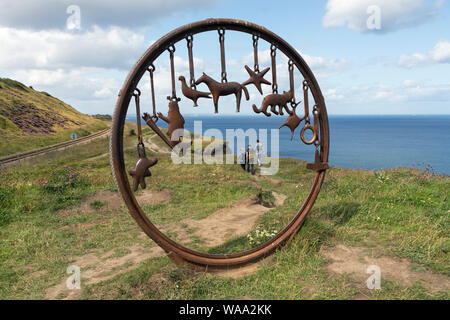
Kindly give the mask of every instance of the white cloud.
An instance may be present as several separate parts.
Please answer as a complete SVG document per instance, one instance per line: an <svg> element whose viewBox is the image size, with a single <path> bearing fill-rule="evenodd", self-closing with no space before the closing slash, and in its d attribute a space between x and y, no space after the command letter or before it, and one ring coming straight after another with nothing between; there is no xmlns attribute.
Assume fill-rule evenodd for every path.
<svg viewBox="0 0 450 320"><path fill-rule="evenodd" d="M30 0L0 0L0 25L17 28L30 29L64 29L66 26L66 22L70 14L66 13L67 7L74 4L79 6L81 11L81 29L88 29L94 25L105 27L113 26L136 27L140 27L152 24L156 20L160 18L169 16L176 12L185 12L189 10L198 10L203 7L207 7L216 2L216 0L140 0L114 1L106 0Z"/></svg>
<svg viewBox="0 0 450 320"><path fill-rule="evenodd" d="M337 74L349 68L351 64L348 60L344 59L326 59L322 57L315 56L311 56L304 53L302 56L311 69L318 78L323 78L332 76Z"/></svg>
<svg viewBox="0 0 450 320"><path fill-rule="evenodd" d="M401 67L407 68L411 68L420 64L423 64L428 62L429 60L427 56L422 54L414 54L412 55L402 55L400 56L397 64Z"/></svg>
<svg viewBox="0 0 450 320"><path fill-rule="evenodd" d="M383 33L416 26L425 23L437 15L437 11L443 4L442 0L433 1L423 0L333 0L329 0L326 7L327 11L323 19L323 26L327 27L346 26L351 29L360 32L379 32ZM373 13L367 11L370 6L377 6L380 10L380 30L374 29L370 30L367 26L367 22L369 18Z"/></svg>
<svg viewBox="0 0 450 320"><path fill-rule="evenodd" d="M436 102L445 102L450 100L450 83L442 84L429 84L423 83L413 80L405 80L402 84L391 86L377 84L346 87L342 86L324 89L326 101L336 102L342 100L347 104L363 106L372 103L378 104L393 103L404 103L421 102L425 103Z"/></svg>
<svg viewBox="0 0 450 320"><path fill-rule="evenodd" d="M116 97L121 84L115 77L104 77L105 70L96 68L79 68L71 70L59 69L54 70L32 69L26 69L17 70L12 73L13 78L28 85L32 85L36 90L47 91L63 100L69 98L81 100L95 100Z"/></svg>
<svg viewBox="0 0 450 320"><path fill-rule="evenodd" d="M412 68L417 66L421 66L438 63L450 63L450 41L439 41L429 52L425 54L421 53L417 53L410 55L401 55L398 60L397 65L404 68Z"/></svg>
<svg viewBox="0 0 450 320"><path fill-rule="evenodd" d="M2 39L2 49L0 53L0 68L5 69L25 68L40 69L53 69L75 67L124 68L128 69L145 49L144 36L127 29L115 27L104 29L95 26L90 31L79 33L73 33L55 30L49 31L35 31L6 28L0 28L0 39Z"/></svg>
<svg viewBox="0 0 450 320"><path fill-rule="evenodd" d="M443 63L450 63L450 41L439 41L431 51L430 54L431 58L436 62Z"/></svg>

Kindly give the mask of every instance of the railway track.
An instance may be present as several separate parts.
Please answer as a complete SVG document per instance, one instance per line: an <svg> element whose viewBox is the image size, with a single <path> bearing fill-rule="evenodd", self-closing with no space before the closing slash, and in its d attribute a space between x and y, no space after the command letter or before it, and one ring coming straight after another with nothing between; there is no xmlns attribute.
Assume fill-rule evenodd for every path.
<svg viewBox="0 0 450 320"><path fill-rule="evenodd" d="M77 145L88 142L94 139L106 136L110 133L110 128L102 130L93 134L73 140L68 141L37 149L4 157L0 157L0 167L5 167L24 160L41 155L56 151L62 150L72 146Z"/></svg>

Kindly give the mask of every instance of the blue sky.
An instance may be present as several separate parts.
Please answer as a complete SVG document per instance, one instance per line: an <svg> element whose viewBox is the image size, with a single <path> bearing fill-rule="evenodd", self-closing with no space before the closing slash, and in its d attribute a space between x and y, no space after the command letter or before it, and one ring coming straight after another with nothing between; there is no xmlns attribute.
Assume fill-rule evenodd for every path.
<svg viewBox="0 0 450 320"><path fill-rule="evenodd" d="M86 113L112 113L118 91L132 65L152 42L171 30L187 23L211 17L225 17L247 20L266 27L285 39L303 55L318 79L330 114L450 114L450 7L447 0L370 0L288 1L205 1L157 0L149 1L135 0L112 3L106 0L88 1L25 0L20 2L0 0L0 37L3 43L0 50L0 76L13 78L54 95ZM246 81L246 73L243 67L252 51L250 38L241 35L226 34L226 45L231 81ZM218 45L215 33L194 40L196 59L196 76L204 69L218 78ZM167 58L163 55L160 64L158 109L164 113L167 108L166 97L169 83ZM68 30L66 22L70 15L65 11L70 4L78 5L81 13L80 30ZM366 20L371 16L365 9L374 4L379 10L380 30L367 30ZM196 111L188 103L182 104L183 113L212 113L212 103L206 99ZM177 51L177 73L187 75L185 43ZM260 103L262 97L253 89L251 101L242 101L241 112L251 114L251 103ZM221 113L234 113L234 101L231 97L221 100ZM281 74L280 86L288 84ZM147 82L144 78L141 84L145 89ZM267 85L263 94L271 93Z"/></svg>

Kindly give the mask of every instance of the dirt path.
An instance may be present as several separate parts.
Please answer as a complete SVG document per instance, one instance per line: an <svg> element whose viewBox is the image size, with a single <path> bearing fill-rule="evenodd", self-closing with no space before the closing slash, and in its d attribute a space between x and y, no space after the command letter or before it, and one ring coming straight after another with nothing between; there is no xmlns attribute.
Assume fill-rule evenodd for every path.
<svg viewBox="0 0 450 320"><path fill-rule="evenodd" d="M178 234L177 240L186 245L193 237L197 237L201 240L203 245L210 247L218 246L233 238L248 234L253 228L258 218L265 212L271 209L258 203L254 197L236 201L228 207L219 210L211 214L204 219L197 220L193 219L185 219L180 222L186 225L192 232L181 231L179 227L172 229L170 225L162 227L162 230L169 230ZM277 206L282 205L287 196L273 192Z"/></svg>
<svg viewBox="0 0 450 320"><path fill-rule="evenodd" d="M194 236L202 239L206 245L211 247L219 245L234 237L244 235L250 232L257 220L262 214L271 209L258 204L256 198L249 198L233 202L229 207L218 210L202 220L186 219L181 222L194 231L188 233L185 228L169 226L161 227L161 231L165 232L169 230L178 234L177 240L190 241ZM148 259L163 256L165 252L159 247L145 248L137 244L127 249L131 252L119 258L115 257L111 258L113 251L100 255L91 253L73 258L73 265L80 267L82 285L92 284L107 280L119 274L135 269L139 263ZM84 201L80 208L86 212L92 209L89 204L94 200L105 202L105 210L116 209L122 204L120 196L117 192L107 191L101 191ZM45 298L52 299L63 297L63 299L77 299L81 294L81 290L69 290L66 285L67 275L62 282L48 289ZM169 200L170 195L167 189L160 191L153 191L149 190L136 197L141 204L148 203L156 203ZM237 269L220 271L220 275L231 277L240 277L255 272L261 263L257 263ZM282 205L287 196L273 192L277 205ZM143 233L139 236L147 239L147 235Z"/></svg>
<svg viewBox="0 0 450 320"><path fill-rule="evenodd" d="M155 247L148 249L147 249L137 245L127 248L131 252L119 258L109 258L115 252L113 250L102 255L97 255L92 253L77 257L74 257L75 261L71 264L80 267L81 273L81 287L91 284L96 283L110 279L118 274L126 272L135 268L139 263L148 259L163 255L163 251L160 247ZM81 294L81 290L77 289L69 290L66 283L67 279L64 279L61 283L48 289L46 293L45 299L56 299L63 295L65 299L77 299Z"/></svg>
<svg viewBox="0 0 450 320"><path fill-rule="evenodd" d="M327 270L332 274L338 275L347 274L354 280L355 287L360 291L361 298L368 298L369 290L366 285L366 281L373 272L367 274L367 268L372 265L379 266L381 273L381 289L383 286L383 279L391 280L401 286L410 286L417 282L426 289L431 292L446 290L450 290L450 278L442 274L438 274L428 271L418 272L420 271L413 271L413 265L408 259L399 259L387 256L375 257L369 256L367 248L354 247L350 247L340 244L334 247L322 247L320 251L330 262L327 266Z"/></svg>
<svg viewBox="0 0 450 320"><path fill-rule="evenodd" d="M120 194L116 191L108 191L98 191L92 196L86 198L76 209L81 214L87 214L94 211L104 214L108 212L113 212L118 210L124 203ZM167 201L171 199L169 189L155 190L146 189L139 192L136 196L137 201L142 205L151 205ZM64 215L72 214L73 207L63 211L59 214ZM98 207L94 209L91 203L97 203Z"/></svg>
<svg viewBox="0 0 450 320"><path fill-rule="evenodd" d="M150 136L145 140L145 141L150 149L152 151L159 153L167 154L171 152L168 148L169 147L162 147L157 144L153 141L156 138L160 138L155 134Z"/></svg>

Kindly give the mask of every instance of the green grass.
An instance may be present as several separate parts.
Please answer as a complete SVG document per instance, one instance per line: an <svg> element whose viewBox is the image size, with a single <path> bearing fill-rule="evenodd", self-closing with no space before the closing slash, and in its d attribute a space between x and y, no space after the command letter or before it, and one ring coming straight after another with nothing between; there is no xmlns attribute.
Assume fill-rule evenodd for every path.
<svg viewBox="0 0 450 320"><path fill-rule="evenodd" d="M449 276L449 211L448 193L450 182L448 177L431 175L425 171L402 169L375 172L331 168L316 202L303 227L288 246L278 251L253 274L235 279L213 274L197 273L189 269L172 264L167 257L152 258L141 263L134 269L120 274L109 280L83 287L82 299L233 299L243 297L266 299L353 299L358 293L350 277L332 275L326 270L327 261L319 251L322 245L332 246L339 243L349 246L365 247L379 254L408 259L413 262L416 270L431 271ZM0 299L36 299L45 297L46 289L66 279L66 269L76 257L90 253L98 254L113 251L112 257L119 257L129 253L129 248L137 243L147 247L155 245L149 240L137 236L142 232L123 206L112 212L106 212L104 203L95 200L88 203L92 210L88 215L80 210L80 204L99 190L115 190L109 163L107 138L35 159L1 171L0 178ZM251 234L256 236L256 230L279 231L291 220L308 192L315 173L305 169L305 162L293 159L280 159L280 172L273 178L282 181L281 186L266 179L254 180L238 166L186 165L172 165L168 155L155 154L161 161L151 169L152 174L147 187L154 190L170 189L171 201L143 207L152 221L158 225L176 224L190 232L180 221L186 218L201 219L236 200L258 195L263 189L265 201L274 201L269 194L273 190L288 197L283 205L273 208L262 215ZM429 292L417 284L405 288L392 281L382 281L382 291L368 293L371 299L449 299L449 292ZM80 181L59 192L52 192L42 187L42 179L47 178L57 165L73 167L80 176ZM248 236L241 236L214 248L204 248L201 240L194 238L191 246L213 253L226 253L251 248L255 244ZM132 167L136 159L136 137L125 135L125 159L127 167ZM44 271L39 277L31 276L34 271ZM72 228L80 224L89 224L88 228ZM258 182L262 189L251 184L250 180ZM129 132L135 125L128 125L124 132ZM148 156L154 156L153 151L148 151Z"/></svg>

